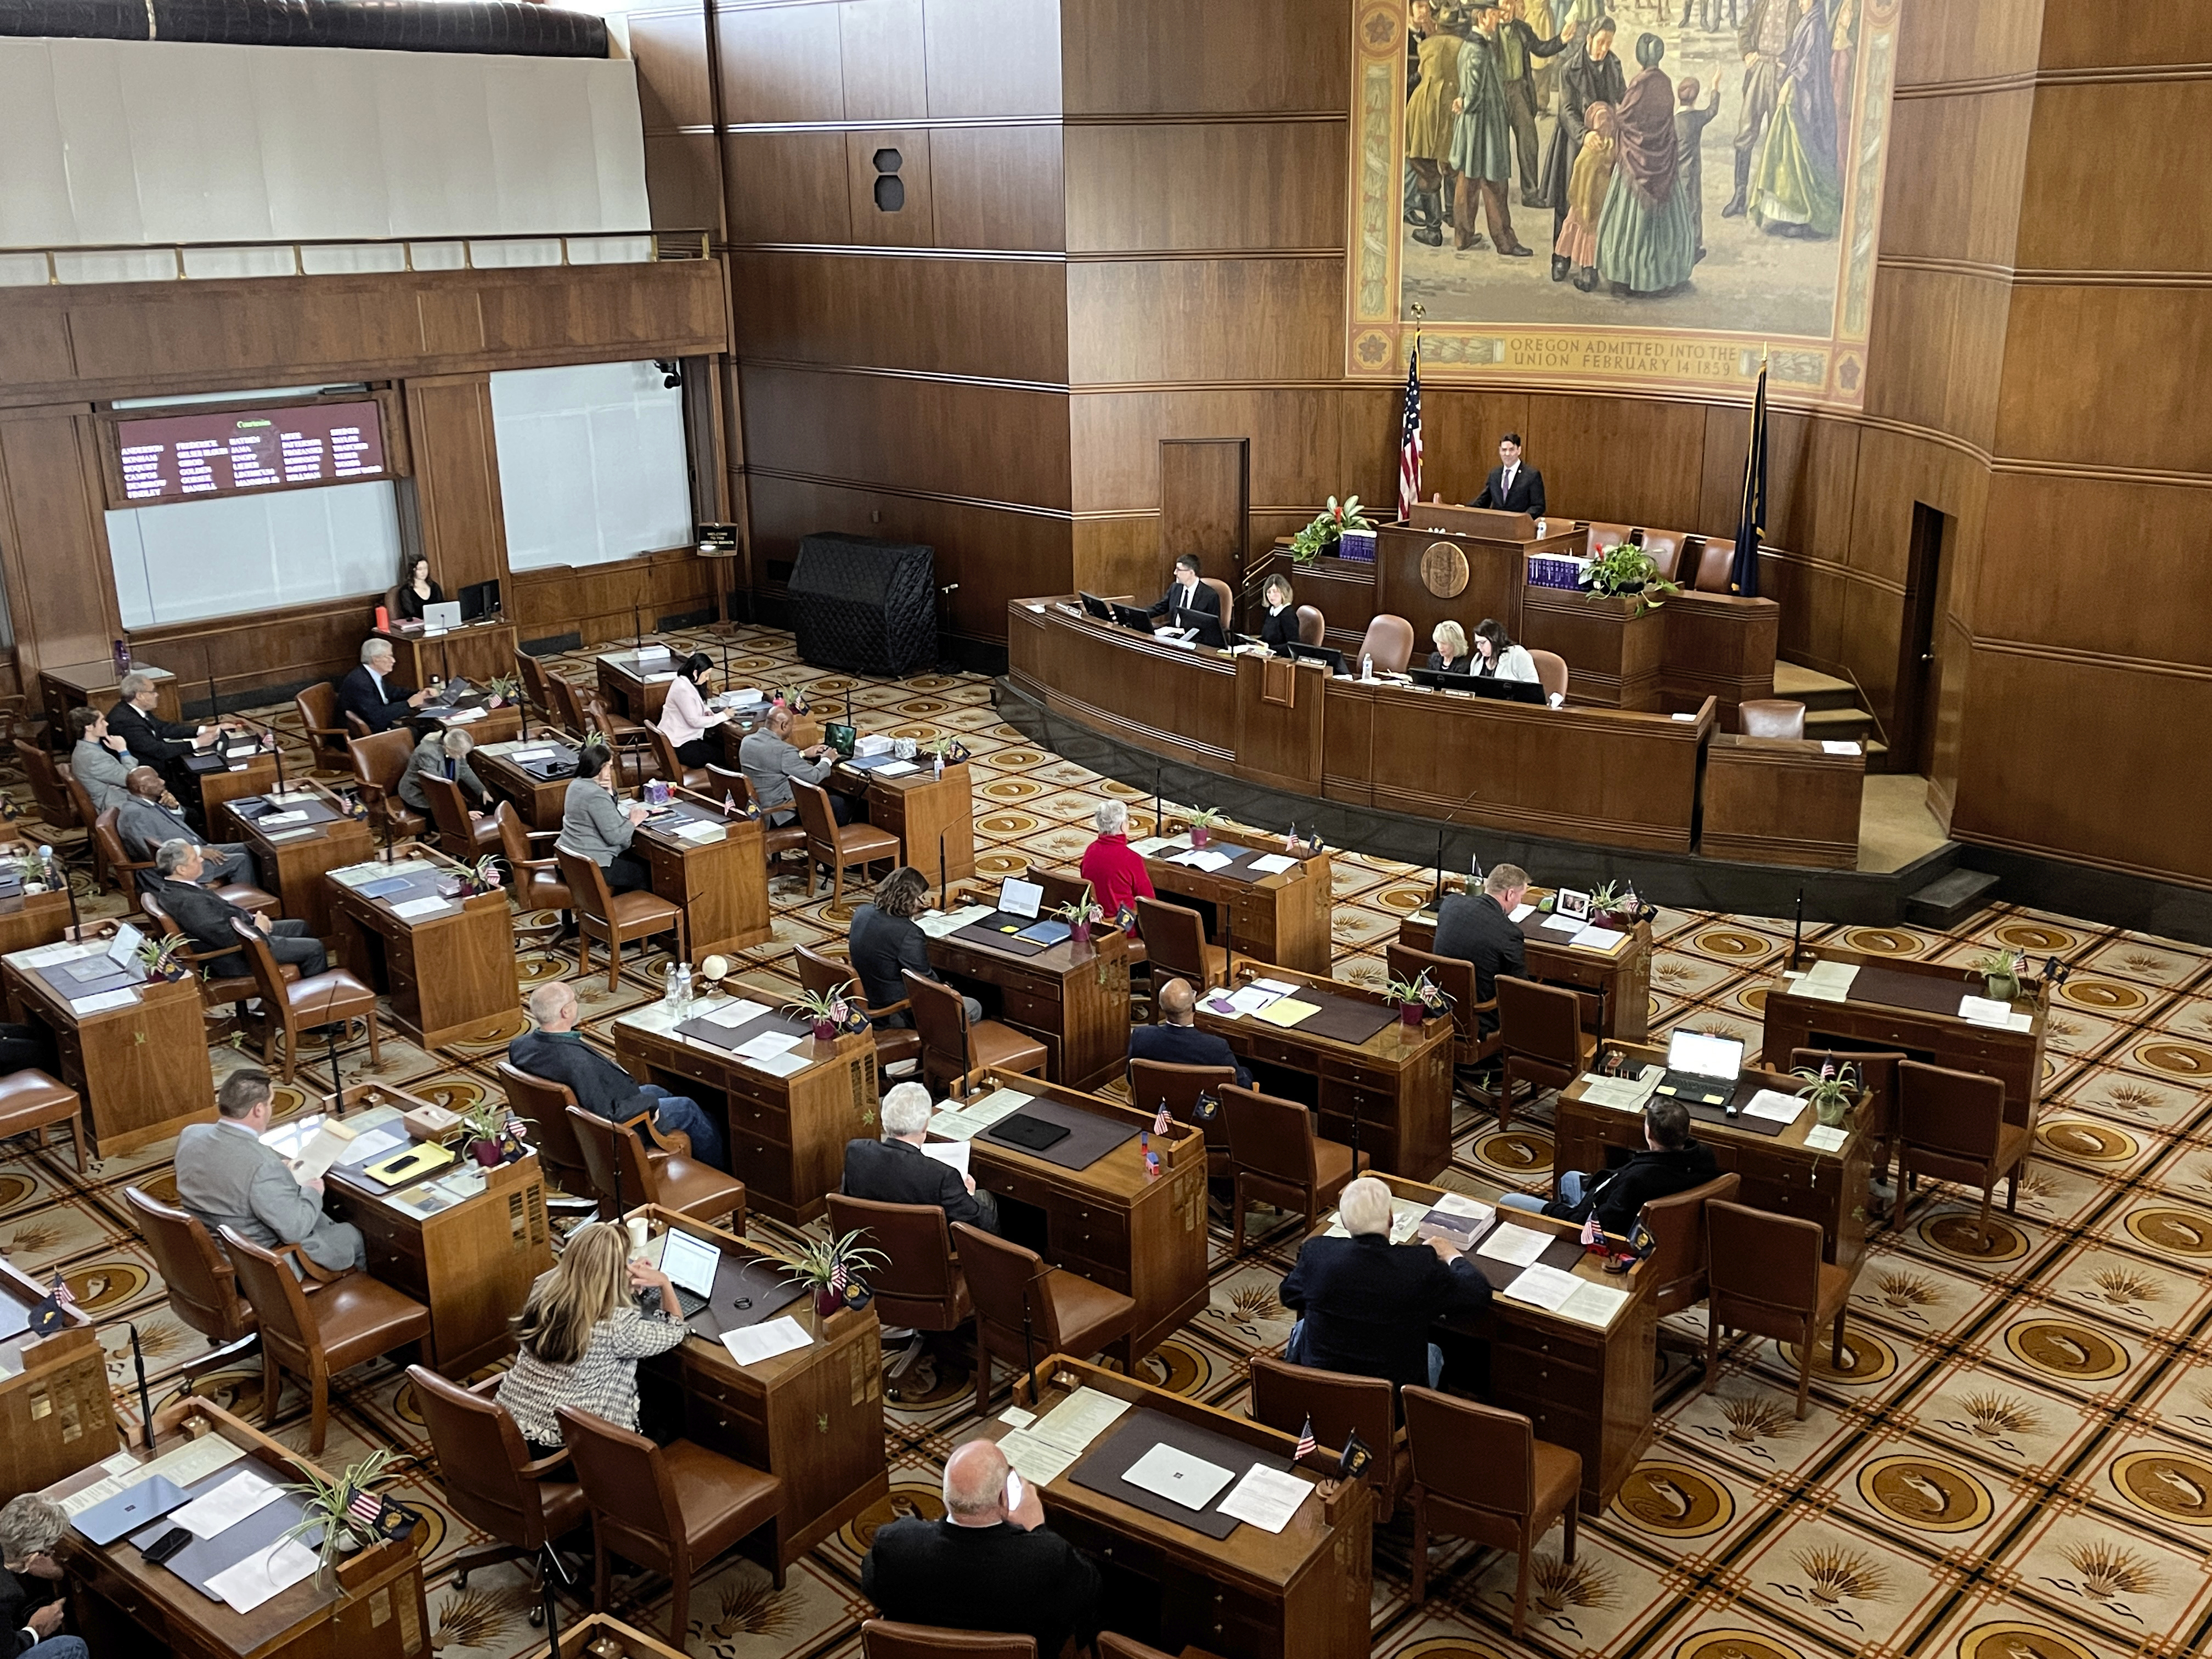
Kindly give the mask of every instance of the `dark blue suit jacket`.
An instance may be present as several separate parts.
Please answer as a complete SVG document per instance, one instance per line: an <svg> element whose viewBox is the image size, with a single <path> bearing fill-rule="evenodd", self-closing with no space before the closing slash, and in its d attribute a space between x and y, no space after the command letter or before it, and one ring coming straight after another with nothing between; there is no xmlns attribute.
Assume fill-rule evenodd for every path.
<svg viewBox="0 0 2212 1659"><path fill-rule="evenodd" d="M1426 1383L1429 1324L1440 1318L1474 1311L1490 1301L1491 1285L1465 1255L1447 1267L1425 1243L1392 1244L1381 1234L1309 1238L1279 1293L1282 1304L1304 1317L1304 1347L1307 1363L1317 1369L1387 1378L1398 1386Z"/></svg>
<svg viewBox="0 0 2212 1659"><path fill-rule="evenodd" d="M342 710L359 715L374 732L382 732L405 723L414 713L408 702L413 690L401 685L395 678L388 678L383 683L384 697L378 696L377 683L365 665L356 667L344 677L338 688L337 700Z"/></svg>
<svg viewBox="0 0 2212 1659"><path fill-rule="evenodd" d="M1238 1060L1224 1038L1192 1027L1158 1024L1133 1028L1131 1033L1128 1053L1131 1059L1141 1058L1161 1063L1197 1066L1234 1066L1239 1085L1251 1086L1251 1073ZM1135 1102L1141 1108L1151 1103Z"/></svg>

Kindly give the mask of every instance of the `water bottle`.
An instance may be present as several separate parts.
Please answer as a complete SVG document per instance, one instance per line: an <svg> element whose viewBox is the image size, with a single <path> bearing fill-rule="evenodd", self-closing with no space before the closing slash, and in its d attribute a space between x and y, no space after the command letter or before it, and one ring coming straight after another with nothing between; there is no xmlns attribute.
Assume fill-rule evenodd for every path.
<svg viewBox="0 0 2212 1659"><path fill-rule="evenodd" d="M1547 522L1546 519L1540 517L1536 520L1536 532L1539 538L1545 538L1548 533L1547 526Z"/></svg>
<svg viewBox="0 0 2212 1659"><path fill-rule="evenodd" d="M1361 660L1361 678L1363 681L1370 681L1374 678L1371 654L1363 653Z"/></svg>
<svg viewBox="0 0 2212 1659"><path fill-rule="evenodd" d="M677 1003L679 982L678 966L672 963L664 967L664 1003L673 1010Z"/></svg>
<svg viewBox="0 0 2212 1659"><path fill-rule="evenodd" d="M694 994L692 969L689 963L680 963L677 969L677 1008L679 1015L688 1017L692 1007Z"/></svg>

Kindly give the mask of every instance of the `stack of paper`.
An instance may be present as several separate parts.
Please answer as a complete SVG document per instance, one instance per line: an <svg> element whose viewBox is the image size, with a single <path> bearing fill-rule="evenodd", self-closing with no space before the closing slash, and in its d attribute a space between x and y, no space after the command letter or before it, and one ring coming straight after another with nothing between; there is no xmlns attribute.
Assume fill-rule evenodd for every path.
<svg viewBox="0 0 2212 1659"><path fill-rule="evenodd" d="M698 1017L709 1023L732 1029L770 1011L766 1006L744 998L738 998L720 1005Z"/></svg>
<svg viewBox="0 0 2212 1659"><path fill-rule="evenodd" d="M1032 1103L1032 1097L1011 1088L1003 1088L981 1099L962 1105L941 1103L929 1122L930 1132L951 1139L965 1141Z"/></svg>
<svg viewBox="0 0 2212 1659"><path fill-rule="evenodd" d="M168 1518L172 1524L184 1527L198 1539L212 1539L279 1498L282 1488L262 1475L249 1470L234 1475L211 1492L173 1511Z"/></svg>
<svg viewBox="0 0 2212 1659"><path fill-rule="evenodd" d="M1051 1481L1085 1453L1105 1429L1131 1408L1130 1403L1088 1387L1078 1389L1045 1417L1033 1419L1000 1439L999 1445L1022 1478L1041 1486Z"/></svg>
<svg viewBox="0 0 2212 1659"><path fill-rule="evenodd" d="M1838 1002L1845 1000L1858 972L1858 965L1822 959L1800 975L1792 988L1795 994L1815 1000Z"/></svg>
<svg viewBox="0 0 2212 1659"><path fill-rule="evenodd" d="M1477 1255L1524 1267L1533 1264L1552 1241L1551 1234L1508 1223L1499 1223L1477 1248Z"/></svg>
<svg viewBox="0 0 2212 1659"><path fill-rule="evenodd" d="M1272 854L1252 860L1252 867L1263 874L1275 874L1292 868L1299 860L1285 854Z"/></svg>
<svg viewBox="0 0 2212 1659"><path fill-rule="evenodd" d="M92 1015L135 1005L139 1000L139 993L134 988L127 988L98 994L88 997L70 1000L70 1007L74 1013L81 1017Z"/></svg>
<svg viewBox="0 0 2212 1659"><path fill-rule="evenodd" d="M1180 838L1158 836L1140 839L1130 843L1131 850L1142 857L1149 857L1162 848L1176 843Z"/></svg>
<svg viewBox="0 0 2212 1659"><path fill-rule="evenodd" d="M1629 1291L1583 1279L1577 1279L1575 1292L1555 1310L1564 1317L1599 1328L1607 1326L1629 1297Z"/></svg>
<svg viewBox="0 0 2212 1659"><path fill-rule="evenodd" d="M1580 933L1586 925L1585 919L1553 914L1546 916L1540 926L1544 930L1572 934Z"/></svg>
<svg viewBox="0 0 2212 1659"><path fill-rule="evenodd" d="M126 1453L104 1462L100 1467L110 1471L107 1477L61 1501L65 1514L72 1517L143 1481L161 1475L183 1488L246 1456L244 1449L211 1433L143 1464L133 1462Z"/></svg>
<svg viewBox="0 0 2212 1659"><path fill-rule="evenodd" d="M1528 1265L1501 1293L1507 1297L1556 1311L1560 1310L1580 1289L1583 1282L1569 1272L1537 1264Z"/></svg>
<svg viewBox="0 0 2212 1659"><path fill-rule="evenodd" d="M392 915L402 918L414 919L443 912L449 908L447 900L431 895L392 905Z"/></svg>
<svg viewBox="0 0 2212 1659"><path fill-rule="evenodd" d="M1839 1150L1848 1139L1848 1131L1839 1127L1816 1126L1806 1131L1805 1144L1815 1151L1832 1152Z"/></svg>
<svg viewBox="0 0 2212 1659"><path fill-rule="evenodd" d="M2014 1016L2009 1002L1964 994L1960 997L1959 1016L1971 1023L2002 1029L2009 1025Z"/></svg>
<svg viewBox="0 0 2212 1659"><path fill-rule="evenodd" d="M921 769L915 762L903 760L895 760L890 763L875 769L877 776L885 778L896 777L916 772Z"/></svg>
<svg viewBox="0 0 2212 1659"><path fill-rule="evenodd" d="M1167 861L1183 864L1210 873L1235 861L1235 855L1220 852L1210 848L1191 849L1171 858Z"/></svg>
<svg viewBox="0 0 2212 1659"><path fill-rule="evenodd" d="M697 844L720 840L726 837L726 832L723 825L717 823L696 820L672 832L677 837Z"/></svg>
<svg viewBox="0 0 2212 1659"><path fill-rule="evenodd" d="M1583 927L1568 942L1571 947L1609 953L1618 948L1627 938L1626 933L1595 926Z"/></svg>
<svg viewBox="0 0 2212 1659"><path fill-rule="evenodd" d="M317 1552L294 1538L255 1551L234 1565L208 1577L205 1587L243 1615L315 1572L319 1560Z"/></svg>
<svg viewBox="0 0 2212 1659"><path fill-rule="evenodd" d="M1515 908L1508 919L1517 924L1536 911L1534 904L1524 902Z"/></svg>
<svg viewBox="0 0 2212 1659"><path fill-rule="evenodd" d="M928 938L939 939L993 913L989 906L972 905L944 913L928 913L917 917L916 923Z"/></svg>
<svg viewBox="0 0 2212 1659"><path fill-rule="evenodd" d="M1795 1122L1802 1113L1807 1103L1801 1097L1777 1091L1762 1089L1741 1109L1744 1115L1773 1121L1786 1125Z"/></svg>
<svg viewBox="0 0 2212 1659"><path fill-rule="evenodd" d="M1255 1018L1269 1024L1287 1029L1319 1011L1321 1006L1300 1000L1292 996L1284 995L1255 1012Z"/></svg>
<svg viewBox="0 0 2212 1659"><path fill-rule="evenodd" d="M1664 1075L1664 1067L1656 1065L1646 1065L1638 1077L1605 1078L1595 1073L1583 1073L1579 1080L1583 1087L1580 1098L1586 1103L1609 1109L1630 1112L1641 1112Z"/></svg>
<svg viewBox="0 0 2212 1659"><path fill-rule="evenodd" d="M766 1322L723 1333L721 1340L739 1364L747 1365L811 1346L813 1340L797 1321L787 1315Z"/></svg>
<svg viewBox="0 0 2212 1659"><path fill-rule="evenodd" d="M1255 1462L1218 1507L1218 1512L1258 1527L1272 1534L1280 1534L1314 1488L1313 1483L1299 1475Z"/></svg>

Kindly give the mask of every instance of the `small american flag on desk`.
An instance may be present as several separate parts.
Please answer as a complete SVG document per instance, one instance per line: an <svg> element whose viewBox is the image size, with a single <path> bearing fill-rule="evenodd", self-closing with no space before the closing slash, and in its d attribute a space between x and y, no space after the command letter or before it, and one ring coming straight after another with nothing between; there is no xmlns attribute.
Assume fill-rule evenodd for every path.
<svg viewBox="0 0 2212 1659"><path fill-rule="evenodd" d="M1164 1100L1160 1104L1157 1112L1152 1131L1154 1134L1164 1137L1168 1134L1172 1120L1167 1105Z"/></svg>
<svg viewBox="0 0 2212 1659"><path fill-rule="evenodd" d="M844 1261L841 1259L833 1263L828 1286L833 1296L842 1298L848 1284L848 1273Z"/></svg>
<svg viewBox="0 0 2212 1659"><path fill-rule="evenodd" d="M1310 1413L1305 1417L1294 1452L1294 1462L1316 1451L1317 1443L1314 1435Z"/></svg>
<svg viewBox="0 0 2212 1659"><path fill-rule="evenodd" d="M74 1305L76 1298L62 1273L58 1271L54 1276L50 1291L51 1297L58 1306L64 1307Z"/></svg>
<svg viewBox="0 0 2212 1659"><path fill-rule="evenodd" d="M380 1523L385 1502L378 1493L364 1489L355 1493L348 1504L346 1512L349 1518L366 1528L374 1529Z"/></svg>

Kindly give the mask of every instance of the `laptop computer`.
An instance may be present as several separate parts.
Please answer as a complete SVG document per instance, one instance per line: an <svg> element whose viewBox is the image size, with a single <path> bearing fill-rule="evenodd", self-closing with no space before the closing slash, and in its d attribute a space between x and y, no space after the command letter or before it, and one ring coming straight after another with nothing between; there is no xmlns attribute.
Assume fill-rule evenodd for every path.
<svg viewBox="0 0 2212 1659"><path fill-rule="evenodd" d="M675 1286L684 1319L691 1318L708 1307L722 1254L717 1246L687 1232L672 1228L665 1237L660 1267Z"/></svg>
<svg viewBox="0 0 2212 1659"><path fill-rule="evenodd" d="M1726 1108L1733 1097L1742 1067L1745 1043L1738 1039L1678 1030L1670 1035L1666 1070L1655 1094L1680 1099L1686 1104Z"/></svg>
<svg viewBox="0 0 2212 1659"><path fill-rule="evenodd" d="M426 629L453 629L462 626L462 607L459 602L441 602L425 605L422 621Z"/></svg>

